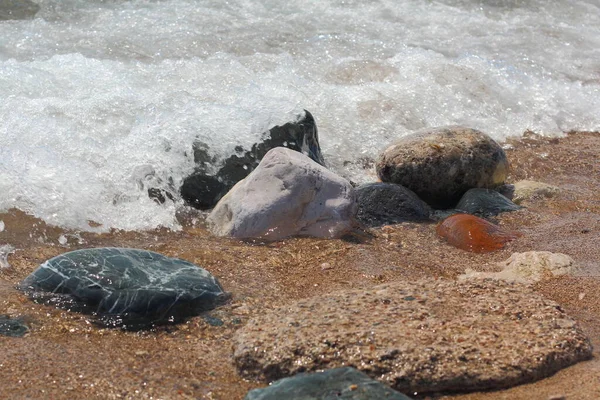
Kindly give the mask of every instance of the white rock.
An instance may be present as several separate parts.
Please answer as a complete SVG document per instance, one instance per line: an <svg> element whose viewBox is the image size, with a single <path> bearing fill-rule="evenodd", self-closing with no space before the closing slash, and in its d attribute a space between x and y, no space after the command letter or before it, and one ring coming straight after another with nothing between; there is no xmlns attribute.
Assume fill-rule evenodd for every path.
<svg viewBox="0 0 600 400"><path fill-rule="evenodd" d="M557 187L541 182L522 180L514 184L513 202L520 205L523 200L530 200L534 198L543 198L541 197L549 198L557 195L561 190Z"/></svg>
<svg viewBox="0 0 600 400"><path fill-rule="evenodd" d="M295 235L328 238L339 237L352 229L356 205L353 188L348 181L338 176L299 152L280 147L269 151L254 171L244 179L236 184L219 202L207 218L210 230L216 235L240 238L260 238L270 240L276 240Z"/></svg>
<svg viewBox="0 0 600 400"><path fill-rule="evenodd" d="M522 253L514 253L506 260L497 265L503 268L501 272L477 272L471 269L467 269L464 275L459 276L459 280L465 280L473 278L490 278L499 279L511 282L517 282L530 284L551 278L557 276L570 274L577 270L574 260L567 255L560 253L553 253L545 251L531 251Z"/></svg>

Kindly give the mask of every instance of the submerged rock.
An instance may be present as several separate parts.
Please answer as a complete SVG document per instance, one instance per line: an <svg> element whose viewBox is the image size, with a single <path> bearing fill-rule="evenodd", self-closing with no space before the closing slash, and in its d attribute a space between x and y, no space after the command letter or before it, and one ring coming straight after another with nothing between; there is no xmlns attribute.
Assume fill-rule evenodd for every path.
<svg viewBox="0 0 600 400"><path fill-rule="evenodd" d="M520 204L524 201L539 198L550 198L555 196L560 192L560 188L545 183L525 180L514 183L514 196L513 200L516 204Z"/></svg>
<svg viewBox="0 0 600 400"><path fill-rule="evenodd" d="M371 183L360 186L355 189L358 209L357 214L357 220L366 226L370 227L414 221L416 222L428 220L432 211L430 207L415 194L410 190L400 185L383 183Z"/></svg>
<svg viewBox="0 0 600 400"><path fill-rule="evenodd" d="M241 181L224 197L220 201L207 218L210 230L216 235L240 238L259 238L267 240L277 240L294 235L327 238L339 237L350 231L354 224L355 204L354 191L350 183L299 152L280 147L268 152L259 165L248 177Z"/></svg>
<svg viewBox="0 0 600 400"><path fill-rule="evenodd" d="M160 254L144 250L119 248L92 248L65 253L47 261L19 284L18 288L28 293L34 300L74 311L91 313L98 317L98 322L109 327L122 327L128 329L142 329L158 324L178 322L185 318L213 308L228 297L218 282L208 271L186 261L167 257Z"/></svg>
<svg viewBox="0 0 600 400"><path fill-rule="evenodd" d="M514 253L506 260L497 264L503 269L499 272L478 272L468 269L458 278L462 280L476 278L490 278L522 283L529 284L559 276L574 273L577 269L574 260L567 255L560 253L553 253L545 251L531 251L522 253Z"/></svg>
<svg viewBox="0 0 600 400"><path fill-rule="evenodd" d="M305 299L275 309L251 320L236 332L234 338L234 361L240 374L246 377L270 381L304 372L351 366L401 392L422 394L444 391L475 391L503 388L544 378L569 365L592 357L592 346L580 328L557 304L523 285L491 280L458 282L439 280L420 280L411 282L395 282L363 290L348 290Z"/></svg>
<svg viewBox="0 0 600 400"><path fill-rule="evenodd" d="M252 390L245 396L244 400L361 400L410 400L410 398L370 378L366 374L362 373L351 367L343 367L310 374L299 374L293 377L281 379L267 387Z"/></svg>
<svg viewBox="0 0 600 400"><path fill-rule="evenodd" d="M197 145L194 150L194 159L198 166L195 172L184 180L180 190L182 197L188 205L201 209L210 209L238 182L250 174L258 165L267 152L276 147L285 147L302 153L321 165L325 165L318 140L318 133L315 121L312 115L306 109L304 115L300 115L297 121L274 127L264 134L261 142L253 145L251 149L245 152L241 147L237 149L241 155L234 154L226 160L216 174L210 173L210 164L216 161L209 156L206 147L202 145Z"/></svg>
<svg viewBox="0 0 600 400"><path fill-rule="evenodd" d="M521 235L516 232L509 232L485 220L469 214L456 214L447 218L440 223L436 230L437 234L451 245L461 249L477 253L488 252L500 249L504 247L506 243L517 238Z"/></svg>
<svg viewBox="0 0 600 400"><path fill-rule="evenodd" d="M456 209L467 213L486 217L490 216L494 216L504 212L516 211L522 208L511 201L501 194L494 190L479 188L475 188L467 191L462 197L456 207Z"/></svg>
<svg viewBox="0 0 600 400"><path fill-rule="evenodd" d="M26 324L23 318L11 318L7 315L0 315L0 335L12 337L21 337L25 335L29 330L29 328Z"/></svg>
<svg viewBox="0 0 600 400"><path fill-rule="evenodd" d="M508 161L502 148L487 135L477 130L456 126L423 130L404 137L383 151L375 165L381 181L403 185L413 191L428 204L436 208L449 208L454 207L462 195L470 188L494 188L504 183L508 170Z"/></svg>
<svg viewBox="0 0 600 400"><path fill-rule="evenodd" d="M19 20L32 19L35 15L40 9L39 5L29 0L0 0L0 21L5 20Z"/></svg>

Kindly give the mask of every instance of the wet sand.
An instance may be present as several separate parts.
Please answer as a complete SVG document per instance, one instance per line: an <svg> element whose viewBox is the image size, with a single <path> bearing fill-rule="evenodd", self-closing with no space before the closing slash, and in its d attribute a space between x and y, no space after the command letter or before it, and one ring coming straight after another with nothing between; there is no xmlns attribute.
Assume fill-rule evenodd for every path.
<svg viewBox="0 0 600 400"><path fill-rule="evenodd" d="M0 337L0 398L64 399L81 398L216 399L241 400L248 390L265 384L241 379L232 364L232 335L249 319L274 306L338 290L368 288L380 283L421 279L455 279L467 268L483 271L495 271L493 263L507 259L513 252L544 250L569 254L582 268L575 276L558 278L534 285L536 290L560 304L581 326L596 348L600 348L600 181L600 133L577 133L558 139L544 139L531 134L511 143L506 152L512 167L509 184L522 179L537 180L560 187L561 193L553 199L537 199L524 203L526 209L500 216L496 220L501 226L520 232L524 235L495 253L475 254L450 247L435 235L435 224L402 224L372 230L370 234L342 240L292 239L270 244L250 243L211 237L200 223L193 224L194 215L182 215L183 231L115 232L103 235L69 232L48 225L17 210L0 215L6 226L0 234L0 244L11 244L17 250L7 258L12 268L0 271L0 313L26 317L32 329L24 338ZM149 332L127 332L97 328L89 317L33 303L13 287L49 257L80 248L100 246L138 247L184 259L202 266L214 274L233 296L232 302L210 313L224 322L223 326L211 326L204 317L195 317L181 325L158 328ZM495 399L600 399L600 362L595 358L563 370L544 380L501 391L440 396L444 399L478 400ZM62 234L69 240L64 246L58 242Z"/></svg>

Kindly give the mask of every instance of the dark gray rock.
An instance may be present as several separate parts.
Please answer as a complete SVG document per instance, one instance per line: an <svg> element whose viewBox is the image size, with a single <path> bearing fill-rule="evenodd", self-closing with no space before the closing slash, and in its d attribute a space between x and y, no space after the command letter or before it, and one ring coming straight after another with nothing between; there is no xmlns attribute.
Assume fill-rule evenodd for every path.
<svg viewBox="0 0 600 400"><path fill-rule="evenodd" d="M516 211L522 208L511 201L506 197L494 190L477 188L468 190L462 197L456 207L456 209L467 213L485 217L494 216L504 212Z"/></svg>
<svg viewBox="0 0 600 400"><path fill-rule="evenodd" d="M358 187L355 190L358 207L356 219L367 227L374 227L389 224L394 224L402 222L418 222L428 220L432 209L412 191L400 185L385 183L370 183Z"/></svg>
<svg viewBox="0 0 600 400"><path fill-rule="evenodd" d="M376 164L377 173L382 181L402 185L413 191L432 207L444 209L454 207L464 193L471 188L494 188L504 183L508 170L508 162L502 148L488 136L476 130L457 126L452 126L420 131L402 138L382 152Z"/></svg>
<svg viewBox="0 0 600 400"><path fill-rule="evenodd" d="M19 20L30 19L34 18L35 14L39 11L40 7L39 5L29 0L0 0L0 21L5 20Z"/></svg>
<svg viewBox="0 0 600 400"><path fill-rule="evenodd" d="M23 318L11 318L6 315L0 315L0 335L12 337L21 337L25 335L29 330Z"/></svg>
<svg viewBox="0 0 600 400"><path fill-rule="evenodd" d="M201 209L210 209L238 182L243 179L256 168L266 153L270 150L277 147L286 147L304 154L321 165L325 165L321 152L318 140L318 133L315 121L312 115L305 109L305 114L300 116L297 121L287 123L281 126L275 126L265 133L261 142L253 145L251 149L247 151L240 147L236 149L239 154L235 154L225 160L221 168L215 173L210 173L210 167L216 160L208 154L208 150L204 144L194 144L194 157L197 167L193 174L184 179L180 192L182 197L188 205Z"/></svg>
<svg viewBox="0 0 600 400"><path fill-rule="evenodd" d="M144 250L117 248L94 248L74 251L57 256L45 262L22 282L18 285L19 289L26 292L36 301L74 311L90 313L96 316L99 323L108 327L120 327L133 330L147 328L159 324L179 322L185 318L213 308L226 300L227 296L218 282L208 271L186 261L167 257L160 254Z"/></svg>
<svg viewBox="0 0 600 400"><path fill-rule="evenodd" d="M361 400L410 400L410 398L370 378L366 374L362 373L351 367L342 367L318 373L306 374L299 374L293 377L282 379L265 388L254 389L247 394L244 400Z"/></svg>

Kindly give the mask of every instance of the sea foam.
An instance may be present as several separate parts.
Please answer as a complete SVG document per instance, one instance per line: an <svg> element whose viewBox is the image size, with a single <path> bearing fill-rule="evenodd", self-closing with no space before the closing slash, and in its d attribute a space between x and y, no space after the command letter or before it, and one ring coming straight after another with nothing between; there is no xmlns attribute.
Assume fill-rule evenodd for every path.
<svg viewBox="0 0 600 400"><path fill-rule="evenodd" d="M600 130L600 7L593 1L440 0L400 1L309 1L296 4L272 0L196 1L107 0L99 3L80 0L39 0L40 10L34 19L0 21L0 210L16 207L55 225L84 230L178 228L174 211L183 204L180 199L160 205L147 197L148 187L176 188L193 169L192 143L203 141L220 160L233 153L236 145L250 147L267 128L290 121L305 108L316 116L323 153L331 169L357 182L368 182L373 176L363 168L393 139L418 129L456 123L485 131L500 141L528 130L556 136L571 130Z"/></svg>

